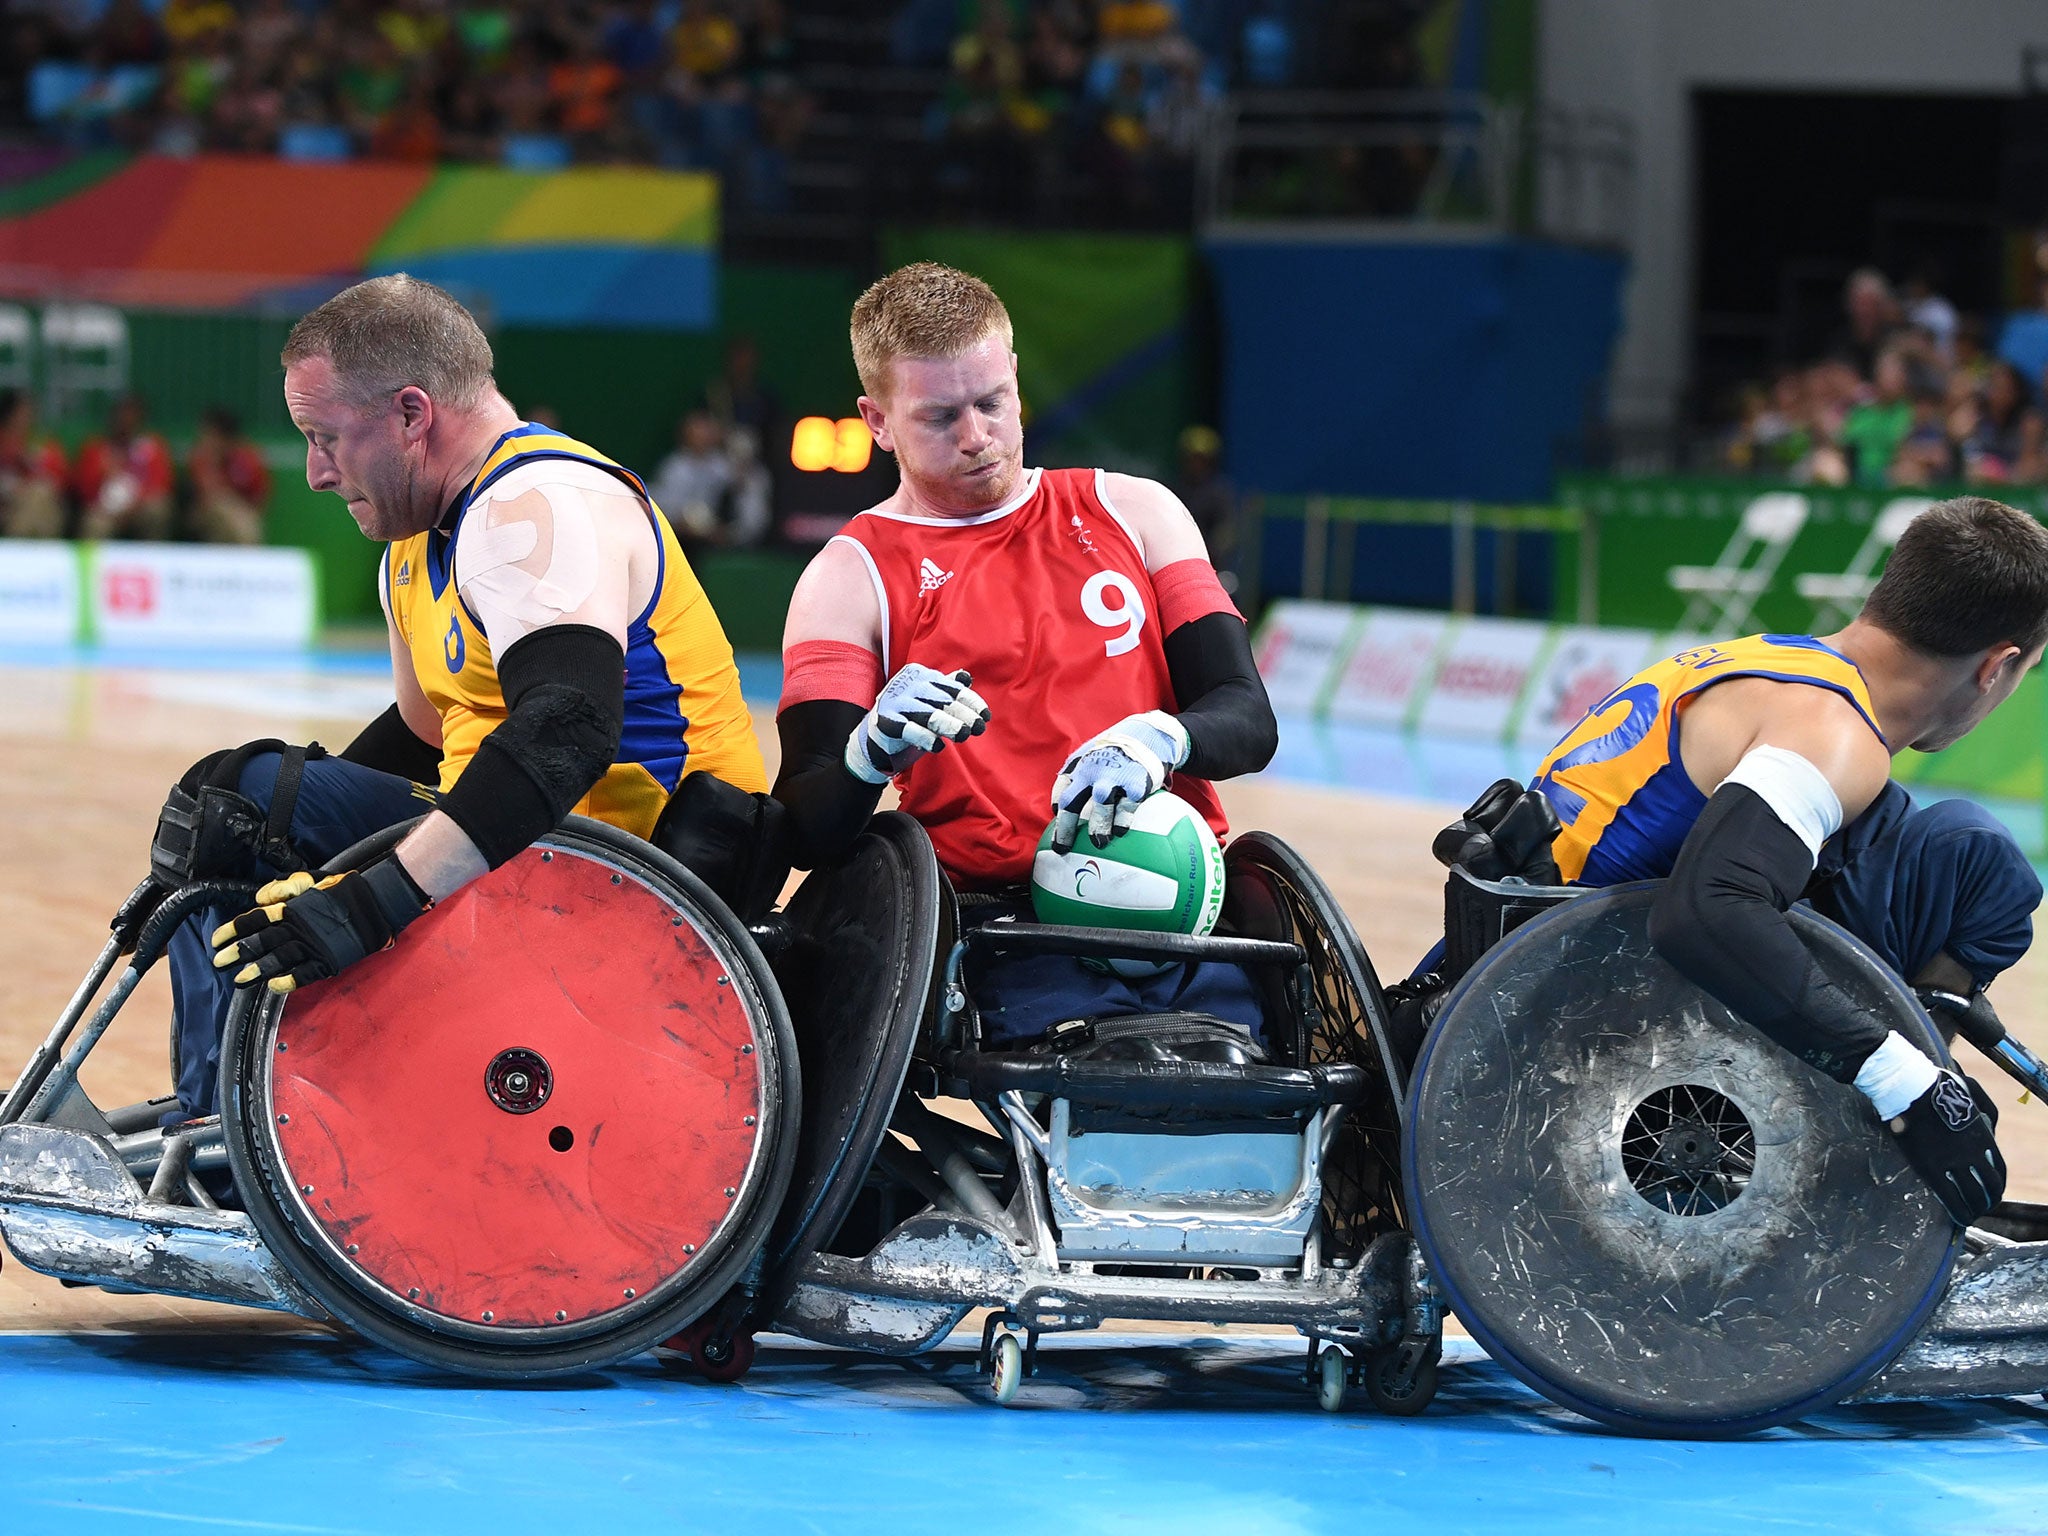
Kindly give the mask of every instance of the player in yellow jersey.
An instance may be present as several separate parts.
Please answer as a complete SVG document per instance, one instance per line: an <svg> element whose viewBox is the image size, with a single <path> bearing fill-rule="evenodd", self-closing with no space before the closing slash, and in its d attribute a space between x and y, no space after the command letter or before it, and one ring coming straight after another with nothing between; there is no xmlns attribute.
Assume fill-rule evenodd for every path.
<svg viewBox="0 0 2048 1536"><path fill-rule="evenodd" d="M1652 942L1678 970L1813 1067L1861 1088L1956 1220L1974 1221L2000 1199L2006 1176L1980 1090L1858 1012L1823 976L1784 914L1803 898L1856 934L1909 982L1970 1000L2027 950L2042 885L2010 834L1982 809L1955 800L1917 809L1890 776L1891 757L1906 747L1935 752L1959 740L2009 696L2048 642L2048 531L2021 511L1969 496L1935 506L1911 522L1859 617L1833 636L1764 635L1698 647L1642 671L1603 701L1546 757L1533 783L1562 823L1553 849L1563 878L1590 886L1664 877L1652 918Z"/></svg>
<svg viewBox="0 0 2048 1536"><path fill-rule="evenodd" d="M284 347L286 406L306 440L308 485L340 496L365 536L388 542L379 582L389 626L396 703L338 758L248 748L214 763L195 801L220 796L265 825L253 873L272 880L249 913L190 924L172 943L180 1110L195 1115L212 1107L219 1035L231 984L285 990L330 975L388 943L429 905L512 857L575 810L648 837L678 784L721 781L736 795L766 791L763 763L741 695L732 650L669 528L635 475L583 444L521 419L493 382L490 345L468 312L443 290L400 274L355 285L302 318ZM286 869L316 867L364 837L426 812L392 852L326 881Z"/></svg>

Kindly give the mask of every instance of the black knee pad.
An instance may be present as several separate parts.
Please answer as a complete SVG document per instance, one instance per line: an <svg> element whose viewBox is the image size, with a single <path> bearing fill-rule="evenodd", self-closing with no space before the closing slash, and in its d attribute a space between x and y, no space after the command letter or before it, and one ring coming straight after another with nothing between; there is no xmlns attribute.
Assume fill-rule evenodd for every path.
<svg viewBox="0 0 2048 1536"><path fill-rule="evenodd" d="M272 738L213 753L194 764L170 791L163 806L150 854L151 877L174 889L201 879L251 879L262 865L282 873L307 867L289 839L292 814L306 761L328 755L316 742L300 748ZM240 779L250 760L267 753L279 754L281 761L268 808L259 806L239 791Z"/></svg>

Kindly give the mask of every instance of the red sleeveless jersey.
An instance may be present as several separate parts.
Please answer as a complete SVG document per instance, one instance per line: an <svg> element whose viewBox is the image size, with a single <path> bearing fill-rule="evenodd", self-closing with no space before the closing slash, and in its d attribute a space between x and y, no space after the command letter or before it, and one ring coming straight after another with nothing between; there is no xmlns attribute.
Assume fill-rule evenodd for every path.
<svg viewBox="0 0 2048 1536"><path fill-rule="evenodd" d="M1164 653L1155 592L1135 537L1103 495L1099 470L1031 470L1005 506L970 518L932 519L874 510L857 515L838 538L856 547L866 564L879 601L885 676L913 661L946 672L965 668L992 711L986 733L922 758L896 779L903 809L926 827L941 863L960 887L983 889L1027 881L1036 845L1051 817L1051 786L1071 751L1132 713L1178 708ZM1176 774L1170 787L1203 814L1220 839L1228 830L1219 800L1210 782Z"/></svg>

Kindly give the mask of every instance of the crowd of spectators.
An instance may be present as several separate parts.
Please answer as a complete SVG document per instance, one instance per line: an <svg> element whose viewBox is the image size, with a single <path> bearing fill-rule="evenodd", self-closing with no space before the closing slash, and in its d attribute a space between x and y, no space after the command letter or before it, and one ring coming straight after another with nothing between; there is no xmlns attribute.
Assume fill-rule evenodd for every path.
<svg viewBox="0 0 2048 1536"><path fill-rule="evenodd" d="M895 23L898 57L947 67L947 84L925 113L926 138L935 147L938 194L981 214L1185 219L1191 209L1196 157L1226 89L1312 86L1347 89L1402 89L1420 83L1422 67L1413 43L1417 7L1295 4L1265 0L909 0Z"/></svg>
<svg viewBox="0 0 2048 1536"><path fill-rule="evenodd" d="M13 100L0 104L21 122L81 147L111 146L178 154L206 151L278 153L294 158L493 161L544 169L573 161L638 161L721 170L741 199L779 197L775 162L802 133L810 104L787 69L790 50L784 0L321 0L18 0L9 11L5 53Z"/></svg>
<svg viewBox="0 0 2048 1536"><path fill-rule="evenodd" d="M1990 345L1981 319L1959 313L1923 273L1898 286L1874 267L1857 270L1844 287L1842 327L1824 356L1807 366L1782 368L1768 384L1747 387L1724 455L1729 468L1804 483L1874 487L1919 487L1948 484L2037 484L2048 482L2048 444L2044 444L2044 402L2048 402L2048 264L2040 272L2040 307L2008 316Z"/></svg>
<svg viewBox="0 0 2048 1536"><path fill-rule="evenodd" d="M961 25L946 47L947 85L926 111L925 133L936 149L939 192L989 213L1030 210L1057 215L1084 188L1096 201L1140 218L1156 209L1184 215L1191 205L1194 157L1223 88L1225 72L1182 31L1179 10L1161 0L1056 0L1026 7L1000 0L979 0L956 8Z"/></svg>
<svg viewBox="0 0 2048 1536"><path fill-rule="evenodd" d="M163 540L180 535L214 543L258 544L263 541L264 512L270 495L270 474L260 451L244 437L233 413L218 407L207 410L181 471L164 437L149 427L144 400L132 393L115 399L107 414L104 430L85 439L73 456L53 437L38 430L33 396L17 388L0 389L0 534L8 537Z"/></svg>
<svg viewBox="0 0 2048 1536"><path fill-rule="evenodd" d="M808 66L854 63L817 38L800 50L790 13L805 0L14 0L0 16L0 128L22 130L82 148L280 154L290 158L495 162L532 170L576 162L636 162L721 171L733 207L773 214L792 210L789 171L823 109ZM917 72L886 112L923 112L924 155L911 154L881 130L882 97L865 90L825 103L855 138L943 204L977 214L1185 221L1192 207L1194 156L1224 90L1237 87L1402 88L1420 83L1419 0L887 0L876 0L871 22L888 33L880 55Z"/></svg>

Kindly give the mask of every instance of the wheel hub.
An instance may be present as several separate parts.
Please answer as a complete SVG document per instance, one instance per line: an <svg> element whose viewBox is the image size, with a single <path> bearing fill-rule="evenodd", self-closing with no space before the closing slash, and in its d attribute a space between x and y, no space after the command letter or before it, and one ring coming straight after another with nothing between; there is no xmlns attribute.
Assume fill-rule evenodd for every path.
<svg viewBox="0 0 2048 1536"><path fill-rule="evenodd" d="M547 1061L537 1052L523 1048L511 1048L500 1052L488 1065L485 1076L485 1087L493 1102L508 1113L520 1115L531 1113L546 1104L553 1088L552 1071Z"/></svg>
<svg viewBox="0 0 2048 1536"><path fill-rule="evenodd" d="M1747 1118L1732 1101L1715 1090L1696 1084L1680 1084L1657 1090L1637 1105L1624 1130L1622 1145L1623 1168L1637 1192L1652 1205L1671 1214L1688 1217L1708 1215L1733 1203L1746 1190L1755 1162L1755 1134Z"/></svg>

